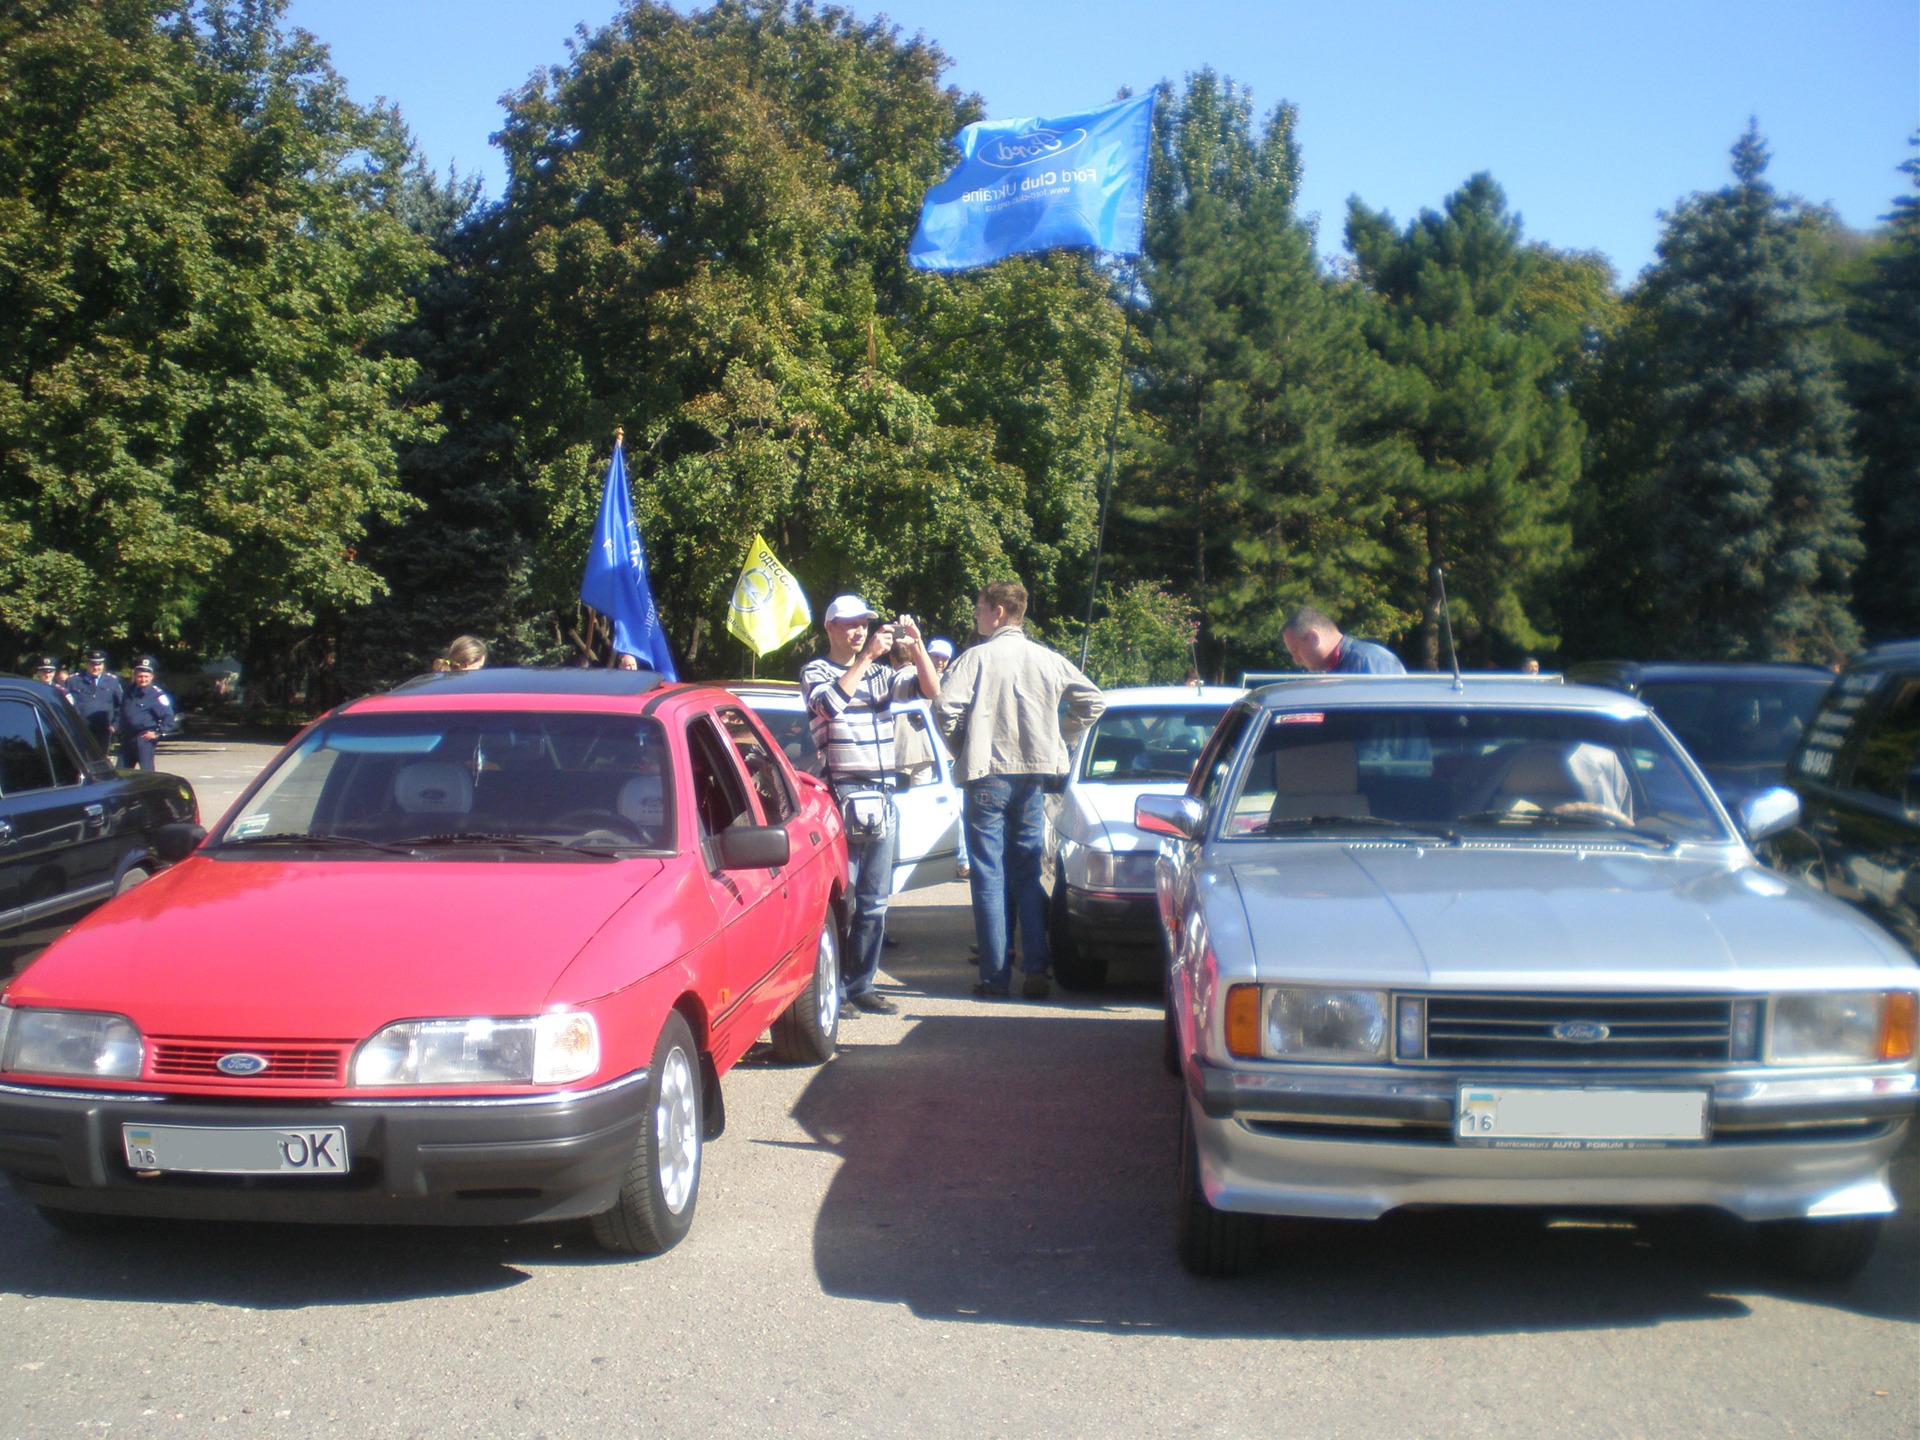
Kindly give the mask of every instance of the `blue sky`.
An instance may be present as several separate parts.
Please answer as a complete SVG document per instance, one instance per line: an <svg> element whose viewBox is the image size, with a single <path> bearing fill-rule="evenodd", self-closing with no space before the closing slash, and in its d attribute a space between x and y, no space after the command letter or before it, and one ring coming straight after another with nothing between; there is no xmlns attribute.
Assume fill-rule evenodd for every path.
<svg viewBox="0 0 1920 1440"><path fill-rule="evenodd" d="M954 60L947 81L983 97L990 118L1069 113L1208 65L1250 87L1261 112L1283 98L1298 103L1306 173L1302 208L1323 217L1322 251L1336 251L1350 194L1405 220L1483 169L1500 181L1533 239L1608 254L1626 281L1652 260L1661 211L1688 193L1726 183L1728 149L1753 114L1773 149L1772 179L1780 189L1832 205L1849 225L1872 226L1907 182L1896 170L1920 121L1920 5L1913 0L1244 0L1103 0L892 0L885 4L851 4L863 19L884 13L906 33L923 32ZM294 0L285 17L325 41L356 99L396 101L432 164L478 174L497 198L504 170L487 137L501 124L500 98L545 66L564 63L574 26L601 27L620 7L609 0Z"/></svg>

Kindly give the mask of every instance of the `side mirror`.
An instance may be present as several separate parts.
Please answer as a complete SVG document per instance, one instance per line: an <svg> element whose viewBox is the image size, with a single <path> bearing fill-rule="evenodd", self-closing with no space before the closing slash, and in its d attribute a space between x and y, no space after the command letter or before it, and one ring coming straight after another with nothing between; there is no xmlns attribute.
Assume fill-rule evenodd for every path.
<svg viewBox="0 0 1920 1440"><path fill-rule="evenodd" d="M1204 811L1198 802L1186 796L1149 794L1136 798L1134 824L1144 834L1191 840L1198 836L1204 820Z"/></svg>
<svg viewBox="0 0 1920 1440"><path fill-rule="evenodd" d="M1757 843L1793 827L1799 822L1802 812L1798 796L1790 789L1783 787L1771 787L1748 796L1740 802L1736 814L1737 822L1749 843Z"/></svg>
<svg viewBox="0 0 1920 1440"><path fill-rule="evenodd" d="M205 840L207 833L205 828L197 824L176 821L160 827L155 835L155 850L161 859L170 864L177 863L187 858Z"/></svg>
<svg viewBox="0 0 1920 1440"><path fill-rule="evenodd" d="M715 841L720 869L725 870L780 867L790 860L790 842L786 829L776 826L736 826L720 833Z"/></svg>

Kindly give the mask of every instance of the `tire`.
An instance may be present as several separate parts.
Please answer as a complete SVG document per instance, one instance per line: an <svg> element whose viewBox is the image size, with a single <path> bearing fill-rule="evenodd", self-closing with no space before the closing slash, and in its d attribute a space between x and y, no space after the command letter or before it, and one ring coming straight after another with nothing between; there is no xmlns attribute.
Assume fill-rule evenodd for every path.
<svg viewBox="0 0 1920 1440"><path fill-rule="evenodd" d="M1202 1187L1190 1106L1183 1102L1180 1148L1180 1182L1178 1220L1178 1247L1181 1260L1190 1273L1207 1278L1229 1278L1247 1273L1258 1257L1262 1223L1257 1216L1220 1211L1209 1205Z"/></svg>
<svg viewBox="0 0 1920 1440"><path fill-rule="evenodd" d="M814 969L809 983L772 1025L772 1047L775 1058L789 1063L822 1064L836 1052L840 1002L839 946L834 915L829 908L817 942Z"/></svg>
<svg viewBox="0 0 1920 1440"><path fill-rule="evenodd" d="M1172 1008L1172 991L1169 983L1163 1008L1163 1029L1162 1062L1164 1068L1169 1075L1178 1078L1182 1073L1182 1058L1179 1052L1179 1035L1177 1021Z"/></svg>
<svg viewBox="0 0 1920 1440"><path fill-rule="evenodd" d="M646 1118L615 1205L590 1219L595 1239L605 1249L619 1254L642 1255L662 1253L677 1244L689 1231L697 1203L702 1154L702 1064L686 1020L676 1011L669 1014L656 1045L646 1088Z"/></svg>
<svg viewBox="0 0 1920 1440"><path fill-rule="evenodd" d="M152 872L143 866L136 865L131 867L122 875L117 883L115 891L116 897L123 894L152 878Z"/></svg>
<svg viewBox="0 0 1920 1440"><path fill-rule="evenodd" d="M1064 990L1081 992L1099 989L1106 983L1107 963L1104 957L1090 956L1083 951L1073 933L1066 903L1066 887L1063 879L1056 879L1050 907L1048 941L1054 978Z"/></svg>
<svg viewBox="0 0 1920 1440"><path fill-rule="evenodd" d="M1761 1253L1771 1266L1797 1279L1837 1283L1854 1278L1865 1267L1879 1240L1885 1222L1882 1216L1860 1216L1831 1219L1804 1219L1768 1222L1755 1226Z"/></svg>

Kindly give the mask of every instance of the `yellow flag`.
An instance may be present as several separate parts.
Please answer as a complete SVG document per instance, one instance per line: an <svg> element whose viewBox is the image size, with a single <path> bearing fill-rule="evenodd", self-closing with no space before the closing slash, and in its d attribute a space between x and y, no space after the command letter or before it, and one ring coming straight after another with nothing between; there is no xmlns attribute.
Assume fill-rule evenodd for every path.
<svg viewBox="0 0 1920 1440"><path fill-rule="evenodd" d="M762 537L756 533L729 603L727 629L761 656L787 643L809 627L812 618L809 603L795 577L780 563Z"/></svg>

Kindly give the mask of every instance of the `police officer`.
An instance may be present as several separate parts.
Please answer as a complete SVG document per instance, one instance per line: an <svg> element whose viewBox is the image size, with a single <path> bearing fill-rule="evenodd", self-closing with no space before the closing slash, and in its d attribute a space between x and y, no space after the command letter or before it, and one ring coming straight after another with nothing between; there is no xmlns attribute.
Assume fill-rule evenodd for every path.
<svg viewBox="0 0 1920 1440"><path fill-rule="evenodd" d="M117 723L121 738L121 767L154 771L156 745L160 736L174 729L175 709L171 697L154 682L154 661L149 655L136 658L133 670L133 686L122 695Z"/></svg>
<svg viewBox="0 0 1920 1440"><path fill-rule="evenodd" d="M118 719L123 692L119 678L106 670L107 657L104 651L94 650L86 653L84 670L68 679L68 694L77 711L104 751L111 755L112 733Z"/></svg>
<svg viewBox="0 0 1920 1440"><path fill-rule="evenodd" d="M63 699L70 699L67 689L58 677L59 663L53 656L42 656L37 659L34 669L34 678L49 687Z"/></svg>

